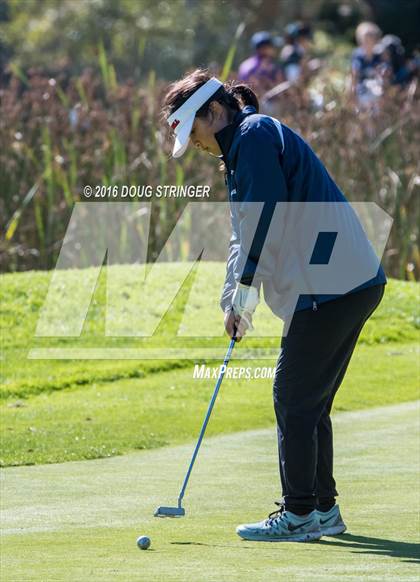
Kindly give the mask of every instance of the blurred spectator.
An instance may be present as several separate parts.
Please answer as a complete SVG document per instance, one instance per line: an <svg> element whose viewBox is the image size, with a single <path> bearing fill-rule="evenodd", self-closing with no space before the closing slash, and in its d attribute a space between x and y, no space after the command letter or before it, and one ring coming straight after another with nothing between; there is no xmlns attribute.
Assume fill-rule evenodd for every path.
<svg viewBox="0 0 420 582"><path fill-rule="evenodd" d="M352 93L356 98L359 106L363 108L369 108L375 105L382 94L383 82L383 65L384 61L378 48L378 42L381 37L381 31L376 24L369 22L362 22L357 26L355 34L358 47L353 51L351 63L352 71Z"/></svg>
<svg viewBox="0 0 420 582"><path fill-rule="evenodd" d="M392 34L388 34L382 38L377 48L380 54L384 64L384 75L388 82L392 85L404 86L413 78L416 66L414 61L410 61L406 59L404 47L400 38Z"/></svg>
<svg viewBox="0 0 420 582"><path fill-rule="evenodd" d="M238 72L238 79L252 85L259 96L281 82L283 78L281 67L277 61L277 50L281 43L280 37L274 37L269 33L265 31L256 32L252 37L251 42L254 51L253 55L240 64Z"/></svg>
<svg viewBox="0 0 420 582"><path fill-rule="evenodd" d="M281 60L286 80L291 83L295 83L305 77L308 70L308 53L312 38L312 31L310 25L300 22L289 23L285 29L286 37L286 43L281 52Z"/></svg>

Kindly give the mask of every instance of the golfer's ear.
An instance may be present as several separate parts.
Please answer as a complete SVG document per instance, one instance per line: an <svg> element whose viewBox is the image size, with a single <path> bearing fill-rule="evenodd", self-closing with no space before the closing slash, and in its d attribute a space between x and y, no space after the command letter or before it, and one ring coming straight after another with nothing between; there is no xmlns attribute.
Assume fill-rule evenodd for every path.
<svg viewBox="0 0 420 582"><path fill-rule="evenodd" d="M213 121L215 117L215 110L214 106L215 102L213 100L209 105L207 117L207 119L210 125Z"/></svg>
<svg viewBox="0 0 420 582"><path fill-rule="evenodd" d="M219 117L223 112L223 106L219 103L216 101L212 101L209 106L210 122L213 122L215 118Z"/></svg>

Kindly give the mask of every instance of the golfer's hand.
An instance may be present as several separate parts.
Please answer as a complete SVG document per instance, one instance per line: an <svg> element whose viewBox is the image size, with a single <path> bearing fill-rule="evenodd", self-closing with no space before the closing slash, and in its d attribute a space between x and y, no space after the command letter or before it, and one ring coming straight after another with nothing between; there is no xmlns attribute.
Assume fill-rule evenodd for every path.
<svg viewBox="0 0 420 582"><path fill-rule="evenodd" d="M244 337L248 328L248 326L245 320L239 316L234 314L233 310L225 311L224 322L225 329L227 333L231 338L236 334L237 342L241 341L242 337ZM252 314L247 314L247 315L252 323Z"/></svg>

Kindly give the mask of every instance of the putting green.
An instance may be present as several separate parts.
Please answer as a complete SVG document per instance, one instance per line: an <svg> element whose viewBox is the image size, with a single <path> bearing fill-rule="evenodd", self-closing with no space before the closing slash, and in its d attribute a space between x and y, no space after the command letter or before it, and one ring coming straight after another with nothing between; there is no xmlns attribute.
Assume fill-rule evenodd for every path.
<svg viewBox="0 0 420 582"><path fill-rule="evenodd" d="M236 523L261 519L274 509L271 501L280 498L275 431L265 429L214 437L204 442L191 479L185 502L187 517L177 520L152 518L155 506L175 504L178 490L191 455L193 444L152 450L106 459L50 465L10 468L2 470L2 581L124 581L237 582L275 580L317 581L418 580L419 549L416 545L419 471L419 403L405 403L400 405L335 415L336 441L336 471L343 514L348 526L348 533L309 544L272 544L241 541L235 534ZM151 550L140 552L135 543L139 534L148 534L152 540Z"/></svg>

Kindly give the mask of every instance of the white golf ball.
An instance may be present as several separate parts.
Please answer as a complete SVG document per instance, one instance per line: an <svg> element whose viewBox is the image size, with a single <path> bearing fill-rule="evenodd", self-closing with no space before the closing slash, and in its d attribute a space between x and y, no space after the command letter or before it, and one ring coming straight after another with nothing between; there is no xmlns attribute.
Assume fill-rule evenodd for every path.
<svg viewBox="0 0 420 582"><path fill-rule="evenodd" d="M140 536L137 540L137 545L140 549L145 550L146 550L150 547L151 543L151 541L149 537L145 536Z"/></svg>

